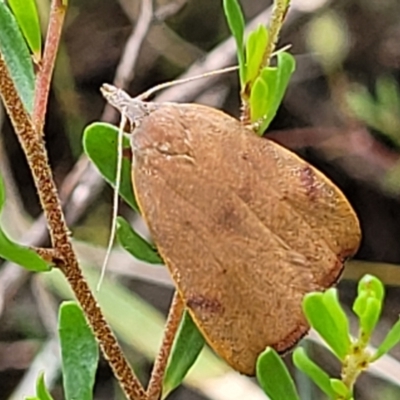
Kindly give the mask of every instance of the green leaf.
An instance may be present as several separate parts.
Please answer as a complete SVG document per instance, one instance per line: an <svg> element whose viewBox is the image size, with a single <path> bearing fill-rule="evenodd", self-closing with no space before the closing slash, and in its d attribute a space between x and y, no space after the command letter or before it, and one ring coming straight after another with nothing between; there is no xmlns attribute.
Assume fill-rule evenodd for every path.
<svg viewBox="0 0 400 400"><path fill-rule="evenodd" d="M376 352L373 356L371 360L371 361L375 361L376 360L382 356L387 353L395 346L400 342L400 320L398 320L395 324L390 330L378 348Z"/></svg>
<svg viewBox="0 0 400 400"><path fill-rule="evenodd" d="M116 170L117 162L117 145L118 129L111 125L106 123L94 123L85 128L83 139L83 146L85 152L98 169L101 174L112 187L115 187ZM120 191L121 197L134 209L138 211L138 206L134 196L131 178L131 161L123 157ZM124 137L124 149L130 149L129 140Z"/></svg>
<svg viewBox="0 0 400 400"><path fill-rule="evenodd" d="M369 275L365 275L359 282L358 287L358 295L353 305L353 310L359 318L361 328L363 332L367 337L370 336L378 321L381 313L384 297L384 287L380 280L373 276Z"/></svg>
<svg viewBox="0 0 400 400"><path fill-rule="evenodd" d="M383 302L385 294L385 290L383 285L381 281L377 278L374 276L367 274L359 281L358 288L358 294L363 293L361 292L366 292L373 296L381 302Z"/></svg>
<svg viewBox="0 0 400 400"><path fill-rule="evenodd" d="M51 269L50 265L46 262L33 250L25 246L23 246L10 240L3 230L0 227L0 257L15 263L31 271L48 271ZM5 201L5 189L2 177L0 175L0 212L2 211Z"/></svg>
<svg viewBox="0 0 400 400"><path fill-rule="evenodd" d="M258 77L255 81L251 92L250 99L250 103L251 119L252 123L256 123L266 118L268 110L267 111L268 97L268 88L267 84L263 81L262 77Z"/></svg>
<svg viewBox="0 0 400 400"><path fill-rule="evenodd" d="M188 311L185 311L181 321L179 329L175 338L174 343L163 382L163 399L167 397L172 391L182 383L189 370L195 362L204 346L205 341L203 336L194 323Z"/></svg>
<svg viewBox="0 0 400 400"><path fill-rule="evenodd" d="M381 313L382 305L378 299L374 298L368 298L366 304L365 312L363 314L360 318L360 325L363 333L370 337L379 319Z"/></svg>
<svg viewBox="0 0 400 400"><path fill-rule="evenodd" d="M331 386L330 378L328 374L320 367L310 359L304 349L299 347L295 349L292 356L294 364L297 368L305 374L326 394L330 397L334 398L335 393Z"/></svg>
<svg viewBox="0 0 400 400"><path fill-rule="evenodd" d="M343 361L349 350L348 343L348 337L340 335L341 331L337 326L335 318L330 315L329 311L324 302L323 293L308 293L303 300L303 309L309 323L320 335L330 347L331 349L338 358Z"/></svg>
<svg viewBox="0 0 400 400"><path fill-rule="evenodd" d="M0 51L4 58L11 76L26 110L31 114L33 110L35 83L35 79L33 67L30 55L28 48L19 28L15 18L5 3L0 0Z"/></svg>
<svg viewBox="0 0 400 400"><path fill-rule="evenodd" d="M355 314L360 318L361 318L365 311L367 303L368 297L369 299L369 294L366 292L361 292L357 297L354 302L352 308Z"/></svg>
<svg viewBox="0 0 400 400"><path fill-rule="evenodd" d="M349 351L351 343L349 328L349 324L348 319L344 311L339 302L337 293L337 289L331 288L323 293L323 300L327 310L331 316L335 321L335 323L338 334L342 339L346 346Z"/></svg>
<svg viewBox="0 0 400 400"><path fill-rule="evenodd" d="M35 0L8 0L8 3L15 16L17 22L26 40L26 41L32 52L35 60L40 61L41 57L41 32L39 22L38 14Z"/></svg>
<svg viewBox="0 0 400 400"><path fill-rule="evenodd" d="M52 396L50 394L45 385L44 377L44 373L41 373L38 378L36 386L36 391L37 397L41 400L53 400Z"/></svg>
<svg viewBox="0 0 400 400"><path fill-rule="evenodd" d="M121 217L117 217L117 235L119 242L124 249L136 258L143 261L147 262L151 264L164 264L164 262L158 253L156 248L149 243L144 239L136 232L135 232L131 226L126 220Z"/></svg>
<svg viewBox="0 0 400 400"><path fill-rule="evenodd" d="M275 91L273 93L270 88L269 99L269 103L267 119L265 121L262 126L262 133L266 130L275 116L280 105L282 101L291 77L295 69L295 60L293 56L289 53L285 52L280 52L277 56L277 79ZM263 78L267 82L269 82L268 79ZM275 78L274 74L271 76Z"/></svg>
<svg viewBox="0 0 400 400"><path fill-rule="evenodd" d="M331 386L335 393L335 394L339 395L341 399L349 399L352 397L352 393L344 383L344 382L338 379L332 378L330 381ZM334 395L333 398L334 398L338 397Z"/></svg>
<svg viewBox="0 0 400 400"><path fill-rule="evenodd" d="M4 232L0 229L0 258L2 258L10 261L21 266L30 271L40 272L41 271L48 271L51 269L50 265L46 262L33 250L27 247L21 245L10 240Z"/></svg>
<svg viewBox="0 0 400 400"><path fill-rule="evenodd" d="M263 59L264 54L268 41L268 36L269 36L267 28L263 25L260 24L257 29L251 32L247 40L246 47L246 84L252 84L259 74L261 70Z"/></svg>
<svg viewBox="0 0 400 400"><path fill-rule="evenodd" d="M245 78L245 64L243 44L243 40L245 23L244 18L239 2L236 0L224 0L223 2L224 12L227 19L228 24L232 34L235 39L237 48L237 54L239 65L239 72L241 84L243 86Z"/></svg>
<svg viewBox="0 0 400 400"><path fill-rule="evenodd" d="M260 75L268 87L267 110L268 115L272 112L275 106L275 99L279 78L278 71L277 67L272 67L268 66L263 68Z"/></svg>
<svg viewBox="0 0 400 400"><path fill-rule="evenodd" d="M272 348L268 348L258 357L256 369L257 378L263 391L269 396L271 400L300 400L296 388L287 368L278 354Z"/></svg>
<svg viewBox="0 0 400 400"><path fill-rule="evenodd" d="M64 303L60 306L59 317L59 333L61 348L63 378L65 397L68 400L92 400L93 396L93 389L99 356L98 345L86 321L83 312L75 302L69 301Z"/></svg>
<svg viewBox="0 0 400 400"><path fill-rule="evenodd" d="M53 398L50 394L45 385L44 378L44 373L40 373L37 380L36 385L36 396L30 396L23 398L26 400L53 400Z"/></svg>

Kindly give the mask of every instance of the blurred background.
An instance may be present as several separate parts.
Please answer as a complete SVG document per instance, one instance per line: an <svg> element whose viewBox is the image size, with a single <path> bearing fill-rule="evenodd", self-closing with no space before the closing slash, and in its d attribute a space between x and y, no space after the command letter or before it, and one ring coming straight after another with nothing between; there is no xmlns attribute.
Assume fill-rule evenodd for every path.
<svg viewBox="0 0 400 400"><path fill-rule="evenodd" d="M400 308L400 211L400 3L396 0L292 0L292 7L281 35L280 46L291 44L297 67L283 104L265 136L295 151L326 174L343 190L359 216L363 232L362 245L355 259L349 262L339 288L341 299L349 311L355 295L357 279L366 273L374 274L385 281L387 292L384 314L374 338L377 345L398 317ZM133 96L159 83L235 64L235 51L222 10L222 0L155 0L152 21L137 56L132 55L132 33L140 19L140 0L70 0L65 28L51 93L45 131L50 158L76 248L87 275L91 280L101 264L110 230L112 192L82 153L82 133L89 123L100 120L118 124L118 114L106 107L98 89L102 83L115 81ZM63 399L59 372L60 364L56 337L57 303L70 295L62 278L56 274L31 275L15 265L4 263L0 266L0 399L22 399L24 394L32 394L37 372L44 369L55 399ZM147 381L151 366L151 360L158 348L165 316L172 294L172 284L165 268L141 264L116 247L108 269L108 280L99 295L104 310L141 379ZM17 140L4 113L0 111L0 169L8 187L6 208L1 217L2 224L11 237L25 243L44 246L48 240L33 182ZM263 399L255 381L234 373L208 349L188 376L187 384L172 395L170 399ZM238 75L230 73L186 85L177 86L160 94L158 100L198 102L220 108L235 116L239 115ZM400 346L377 367L361 376L356 389L356 399L400 399ZM99 367L94 399L123 399L106 363L102 361ZM248 23L268 22L270 1L241 0ZM312 356L332 374L339 373L338 366L326 350L312 340L303 342ZM324 399L323 395L301 374L294 372L303 399ZM122 203L121 211L144 236L148 235L143 222ZM45 0L38 0L43 26L46 27L49 3Z"/></svg>

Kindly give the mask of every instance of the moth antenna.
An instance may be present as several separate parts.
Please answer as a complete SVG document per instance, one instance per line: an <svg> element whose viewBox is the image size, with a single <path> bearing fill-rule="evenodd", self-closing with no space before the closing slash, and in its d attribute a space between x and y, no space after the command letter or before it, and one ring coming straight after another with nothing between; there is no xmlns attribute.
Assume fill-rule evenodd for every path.
<svg viewBox="0 0 400 400"><path fill-rule="evenodd" d="M208 77L224 73L226 73L238 70L239 66L232 66L212 71L199 75L187 78L179 79L159 84L146 91L140 95L134 99L141 100L145 100L153 94L163 89L180 84L186 83Z"/></svg>
<svg viewBox="0 0 400 400"><path fill-rule="evenodd" d="M116 174L114 190L113 197L111 230L109 240L105 257L101 269L101 274L95 291L99 291L105 276L105 272L110 258L116 234L118 212L119 208L119 192L121 184L122 169L123 153L123 142L124 128L126 124L127 120L125 113L121 113L121 119L118 132L117 145L117 157Z"/></svg>

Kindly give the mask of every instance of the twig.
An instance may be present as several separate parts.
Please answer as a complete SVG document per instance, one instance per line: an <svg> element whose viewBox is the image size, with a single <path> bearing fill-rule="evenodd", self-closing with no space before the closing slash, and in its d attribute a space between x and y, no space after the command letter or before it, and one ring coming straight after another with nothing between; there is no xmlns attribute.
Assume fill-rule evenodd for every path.
<svg viewBox="0 0 400 400"><path fill-rule="evenodd" d="M152 21L153 11L153 0L143 0L142 3L139 16L136 25L128 39L124 48L123 54L117 67L115 76L113 82L114 85L120 88L125 89L134 76L134 72L140 49L148 31ZM116 110L107 103L102 114L101 120L110 122L114 122L118 114Z"/></svg>
<svg viewBox="0 0 400 400"><path fill-rule="evenodd" d="M114 80L114 85L120 88L125 88L129 82L134 78L134 70L138 57L139 52L151 24L153 16L153 0L142 0L141 9L139 17L135 28L126 43L124 52L116 71L116 74Z"/></svg>
<svg viewBox="0 0 400 400"><path fill-rule="evenodd" d="M36 81L34 105L33 118L33 122L36 132L41 135L43 131L51 81L56 57L67 7L62 0L52 0L50 11L50 16L43 58L37 76Z"/></svg>
<svg viewBox="0 0 400 400"><path fill-rule="evenodd" d="M283 22L286 16L289 6L290 0L274 0L274 5L272 10L271 21L269 29L269 33L268 44L263 56L263 60L262 67L269 65L270 58L275 49L276 44L278 40L280 31L281 31Z"/></svg>
<svg viewBox="0 0 400 400"><path fill-rule="evenodd" d="M171 1L165 4L160 5L159 8L155 11L154 16L155 20L163 21L179 12L187 3L187 0L174 0L176 1Z"/></svg>
<svg viewBox="0 0 400 400"><path fill-rule="evenodd" d="M176 290L170 307L169 313L164 332L164 336L162 342L160 350L156 359L148 386L147 392L148 400L159 400L161 393L163 380L168 361L173 344L184 310L184 304L178 292Z"/></svg>
<svg viewBox="0 0 400 400"><path fill-rule="evenodd" d="M5 60L0 52L0 94L15 131L27 158L47 221L53 246L62 258L58 266L67 279L90 324L103 352L128 399L133 400L146 399L145 393L139 381L125 358L115 337L105 319L80 269L69 238L69 231L65 222L59 198L49 165L46 151L42 137L37 134L30 116L24 108L10 75Z"/></svg>

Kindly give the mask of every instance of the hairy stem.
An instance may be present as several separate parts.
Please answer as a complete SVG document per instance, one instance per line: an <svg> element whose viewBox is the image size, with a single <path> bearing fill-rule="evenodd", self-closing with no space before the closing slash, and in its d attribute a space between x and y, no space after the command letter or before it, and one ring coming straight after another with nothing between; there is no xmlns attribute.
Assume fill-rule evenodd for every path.
<svg viewBox="0 0 400 400"><path fill-rule="evenodd" d="M264 53L263 58L262 68L269 65L270 60L271 56L275 49L283 23L289 8L290 0L274 0L274 4L272 12L271 20L269 28L269 35L268 44L266 48Z"/></svg>
<svg viewBox="0 0 400 400"><path fill-rule="evenodd" d="M105 356L109 363L124 392L129 400L146 400L147 396L140 383L124 356L118 343L111 329L105 319L80 269L69 238L69 231L65 221L57 191L48 162L47 154L42 136L38 134L29 115L23 105L12 80L2 54L0 52L0 95L28 161L48 225L53 246L60 258L57 262L57 265L66 277L77 299L80 304Z"/></svg>
<svg viewBox="0 0 400 400"><path fill-rule="evenodd" d="M147 392L148 400L159 400L161 395L163 379L173 344L184 310L184 304L178 292L176 290L171 304L162 342L160 350L155 362L149 383Z"/></svg>
<svg viewBox="0 0 400 400"><path fill-rule="evenodd" d="M47 108L48 96L58 48L67 7L62 0L53 0L51 4L49 22L44 51L43 58L39 68L36 80L34 105L33 118L33 122L35 129L38 134L42 134L44 125L45 116Z"/></svg>

